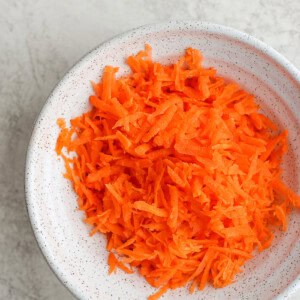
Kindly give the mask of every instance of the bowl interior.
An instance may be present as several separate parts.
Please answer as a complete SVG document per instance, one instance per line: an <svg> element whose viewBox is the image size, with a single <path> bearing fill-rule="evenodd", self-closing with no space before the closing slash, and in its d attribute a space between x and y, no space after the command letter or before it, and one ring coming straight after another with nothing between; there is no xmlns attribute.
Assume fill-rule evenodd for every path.
<svg viewBox="0 0 300 300"><path fill-rule="evenodd" d="M33 228L40 246L50 265L65 285L80 299L144 299L155 290L149 286L143 278L137 274L127 275L120 271L108 277L106 241L104 236L98 235L89 238L89 227L82 222L84 214L77 210L76 196L70 184L62 175L64 168L62 160L58 158L54 150L58 132L56 121L59 116L68 120L89 109L88 97L92 92L90 81L98 81L105 65L120 66L119 76L129 71L124 62L125 57L142 49L147 42L153 47L153 59L165 63L174 62L187 46L199 49L203 52L205 66L214 66L220 75L237 82L257 97L263 111L281 126L288 129L290 148L284 163L284 180L295 190L299 192L299 181L300 161L298 157L300 146L298 135L300 131L300 92L299 73L273 50L249 36L221 26L198 23L176 22L162 25L154 25L138 29L122 35L100 46L79 62L58 85L49 98L35 126L28 152L26 174L26 188L28 208ZM203 291L189 295L188 289L184 288L168 292L163 298L170 299L234 299L251 298L268 299L280 294L284 295L291 292L298 281L297 277L300 272L299 214L295 212L291 214L288 232L277 234L274 244L270 249L259 254L245 265L245 272L237 276L235 283L223 289L216 289L209 287Z"/></svg>

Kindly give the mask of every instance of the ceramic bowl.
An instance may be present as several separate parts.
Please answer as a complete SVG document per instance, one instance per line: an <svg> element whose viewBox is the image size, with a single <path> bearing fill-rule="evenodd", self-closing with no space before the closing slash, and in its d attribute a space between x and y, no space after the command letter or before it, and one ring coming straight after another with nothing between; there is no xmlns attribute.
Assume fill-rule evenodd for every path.
<svg viewBox="0 0 300 300"><path fill-rule="evenodd" d="M142 300L155 291L142 277L137 274L128 275L120 271L108 277L107 254L105 247L105 237L101 235L89 236L90 227L82 222L84 215L77 208L76 196L70 184L62 175L64 168L62 160L58 158L54 150L59 131L56 122L58 116L68 120L89 110L88 97L92 92L90 81L99 81L104 65L120 66L119 76L129 71L124 62L127 56L141 50L147 42L153 47L153 59L167 64L175 61L187 47L193 47L201 50L205 58L204 65L215 67L220 75L235 81L257 97L263 111L281 126L289 130L289 151L284 162L284 179L294 190L299 192L300 150L300 72L282 56L270 47L247 34L222 26L198 22L170 22L168 23L145 26L120 35L102 44L79 61L58 84L48 99L36 122L28 149L26 169L26 195L28 210L33 230L39 245L49 265L64 285L79 299L121 299ZM186 287L165 293L162 299L268 299L275 297L281 299L294 293L300 281L300 244L299 240L300 220L299 213L295 212L290 215L289 227L286 233L278 232L274 243L270 249L256 255L254 259L246 263L243 273L237 275L235 283L222 289L207 288L202 292L196 292L191 296Z"/></svg>

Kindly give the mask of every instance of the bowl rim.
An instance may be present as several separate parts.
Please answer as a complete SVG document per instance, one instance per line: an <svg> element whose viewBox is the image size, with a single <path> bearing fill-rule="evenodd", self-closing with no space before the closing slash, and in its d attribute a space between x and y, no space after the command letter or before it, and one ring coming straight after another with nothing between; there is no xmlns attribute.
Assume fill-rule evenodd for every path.
<svg viewBox="0 0 300 300"><path fill-rule="evenodd" d="M45 260L52 271L64 287L77 299L85 299L85 296L67 281L64 281L64 275L59 271L59 267L52 256L48 254L47 248L41 246L42 242L43 236L37 228L33 226L33 221L35 217L31 202L30 177L30 162L33 155L32 148L39 130L37 125L50 104L52 98L55 98L56 93L72 72L79 68L95 54L99 49L107 47L110 43L117 43L121 40L133 36L138 35L142 32L147 33L154 33L169 30L183 29L190 30L197 30L213 34L221 34L227 37L241 42L261 52L270 58L300 85L300 71L287 59L275 49L260 40L249 34L231 27L209 22L205 22L196 20L189 21L181 20L172 20L167 22L152 23L137 27L123 32L104 41L82 56L78 61L73 64L57 83L52 90L42 108L34 121L27 149L25 168L25 181L24 185L25 195L25 201L31 227L39 248ZM276 296L276 299L285 299L297 291L300 281L300 273L280 294Z"/></svg>

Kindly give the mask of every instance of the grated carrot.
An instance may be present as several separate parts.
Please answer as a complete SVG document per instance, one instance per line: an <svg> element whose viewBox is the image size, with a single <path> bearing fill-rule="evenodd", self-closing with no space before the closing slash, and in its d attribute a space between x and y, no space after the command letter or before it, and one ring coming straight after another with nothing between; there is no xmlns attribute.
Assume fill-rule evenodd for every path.
<svg viewBox="0 0 300 300"><path fill-rule="evenodd" d="M134 267L153 286L160 289L148 299L155 300L169 290L189 284L191 293L198 287L201 291L209 282L218 288L230 284L247 260L253 257L255 249L262 251L270 247L274 237L275 226L287 231L288 215L292 207L300 207L300 197L289 188L280 178L282 157L287 150L287 131L279 132L275 124L260 112L253 96L234 83L230 83L218 76L213 68L206 69L201 65L203 58L198 50L189 48L176 64L165 66L151 59L151 48L148 44L145 49L127 60L133 73L116 79L117 68L109 66L105 68L101 82L92 84L95 94L90 96L91 110L72 120L70 129L61 118L57 122L61 129L56 148L57 154L64 158L66 170L65 178L70 179L79 198L78 205L86 214L86 223L94 227L91 234L99 232L107 235L109 274L119 268L128 273L132 273ZM77 154L68 157L65 151Z"/></svg>

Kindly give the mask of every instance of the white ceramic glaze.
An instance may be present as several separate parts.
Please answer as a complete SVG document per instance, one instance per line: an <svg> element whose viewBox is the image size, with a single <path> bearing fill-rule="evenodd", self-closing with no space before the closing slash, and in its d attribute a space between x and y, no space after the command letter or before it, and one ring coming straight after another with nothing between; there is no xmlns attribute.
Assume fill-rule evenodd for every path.
<svg viewBox="0 0 300 300"><path fill-rule="evenodd" d="M248 35L226 27L194 21L196 22L172 22L142 27L123 34L101 45L87 55L71 69L51 94L36 122L28 150L26 170L26 195L29 214L34 232L40 247L50 266L60 279L74 295L81 299L122 299L141 300L154 291L139 274L128 275L118 270L116 275L108 276L106 244L105 238L100 235L89 237L89 227L82 222L83 213L77 210L76 196L69 182L62 177L63 163L57 156L54 150L58 132L55 119L62 117L67 120L81 114L89 108L88 97L92 92L90 82L99 80L103 67L108 64L120 67L120 76L129 70L124 63L125 57L142 49L147 42L152 46L154 59L166 63L174 62L179 55L189 46L201 49L205 58L204 65L215 67L221 75L238 82L246 89L256 95L263 110L280 125L289 130L290 149L284 163L285 179L293 189L299 192L300 150L300 75L299 71L277 52L263 43ZM222 289L216 289L209 287L203 291L189 295L186 288L169 291L162 299L269 299L275 297L282 299L291 294L296 290L300 280L300 244L299 240L300 220L299 213L294 212L291 216L288 233L277 233L274 245L268 250L258 255L246 264L244 272L236 277L236 283Z"/></svg>

